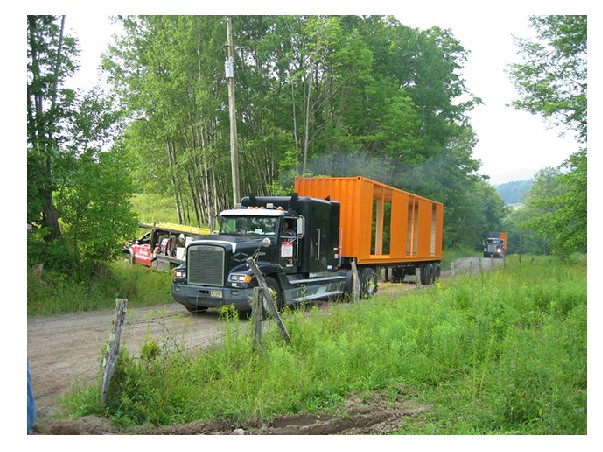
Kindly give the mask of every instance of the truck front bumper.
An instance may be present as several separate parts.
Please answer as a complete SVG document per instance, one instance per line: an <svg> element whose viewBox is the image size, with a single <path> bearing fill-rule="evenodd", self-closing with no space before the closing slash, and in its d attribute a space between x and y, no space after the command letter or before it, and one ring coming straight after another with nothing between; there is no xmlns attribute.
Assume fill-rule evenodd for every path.
<svg viewBox="0 0 603 452"><path fill-rule="evenodd" d="M207 308L225 306L233 306L239 311L251 310L254 293L253 289L229 288L225 287L203 286L180 284L172 284L171 293L173 298L179 303L187 307L194 308Z"/></svg>

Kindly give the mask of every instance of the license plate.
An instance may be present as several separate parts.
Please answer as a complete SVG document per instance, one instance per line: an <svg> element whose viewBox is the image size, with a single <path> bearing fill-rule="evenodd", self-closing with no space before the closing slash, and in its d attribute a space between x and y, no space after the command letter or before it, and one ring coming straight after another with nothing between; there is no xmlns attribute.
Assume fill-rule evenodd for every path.
<svg viewBox="0 0 603 452"><path fill-rule="evenodd" d="M211 290L211 294L210 292L212 298L222 298L222 291L220 290Z"/></svg>

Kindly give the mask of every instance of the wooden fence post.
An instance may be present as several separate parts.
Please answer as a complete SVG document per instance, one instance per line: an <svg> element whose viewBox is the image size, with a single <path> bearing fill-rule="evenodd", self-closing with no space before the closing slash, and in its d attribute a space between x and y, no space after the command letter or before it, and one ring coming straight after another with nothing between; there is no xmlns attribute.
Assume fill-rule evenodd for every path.
<svg viewBox="0 0 603 452"><path fill-rule="evenodd" d="M254 326L254 350L261 346L262 340L262 296L260 287L254 287L254 296L252 310L252 319Z"/></svg>
<svg viewBox="0 0 603 452"><path fill-rule="evenodd" d="M418 267L415 267L416 286L417 288L421 288L421 270L420 266L416 266Z"/></svg>
<svg viewBox="0 0 603 452"><path fill-rule="evenodd" d="M268 309L270 313L276 321L283 336L287 342L290 342L290 336L285 327L273 301L268 287L263 277L262 273L257 266L253 258L249 257L247 260L247 263L251 269L258 280L259 285L264 295Z"/></svg>
<svg viewBox="0 0 603 452"><path fill-rule="evenodd" d="M101 382L101 398L100 403L102 408L105 404L109 386L110 380L114 372L115 366L119 353L121 335L127 311L127 299L116 299L116 303L115 310L116 316L113 322L113 330L110 336L102 363Z"/></svg>
<svg viewBox="0 0 603 452"><path fill-rule="evenodd" d="M356 263L354 259L352 259L352 263L351 264L352 268L353 282L353 301L355 302L359 300L360 298L360 281L357 267Z"/></svg>

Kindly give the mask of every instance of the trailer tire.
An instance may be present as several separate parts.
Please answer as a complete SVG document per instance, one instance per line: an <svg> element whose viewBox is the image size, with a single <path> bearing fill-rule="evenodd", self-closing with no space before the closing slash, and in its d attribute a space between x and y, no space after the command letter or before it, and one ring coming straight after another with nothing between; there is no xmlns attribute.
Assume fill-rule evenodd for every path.
<svg viewBox="0 0 603 452"><path fill-rule="evenodd" d="M392 270L392 282L395 283L402 283L404 280L405 275L405 271L404 267L394 267Z"/></svg>
<svg viewBox="0 0 603 452"><path fill-rule="evenodd" d="M437 264L433 264L433 268L434 272L433 277L433 283L434 283L440 278L441 274L441 268L439 263L435 263Z"/></svg>
<svg viewBox="0 0 603 452"><path fill-rule="evenodd" d="M377 283L377 276L373 268L367 267L362 270L360 275L361 281L361 290L360 294L361 298L368 298L376 294L378 286Z"/></svg>

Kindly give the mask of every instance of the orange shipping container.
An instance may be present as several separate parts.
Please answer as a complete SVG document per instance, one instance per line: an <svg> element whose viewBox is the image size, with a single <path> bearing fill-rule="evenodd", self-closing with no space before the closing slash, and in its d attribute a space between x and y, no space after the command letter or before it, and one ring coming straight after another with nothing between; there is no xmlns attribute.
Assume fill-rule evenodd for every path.
<svg viewBox="0 0 603 452"><path fill-rule="evenodd" d="M340 201L340 253L342 257L356 258L358 264L379 265L389 265L420 262L441 262L442 254L443 224L443 204L363 177L310 178L296 178L295 189L299 196L308 196L324 199L328 197L333 201Z"/></svg>

